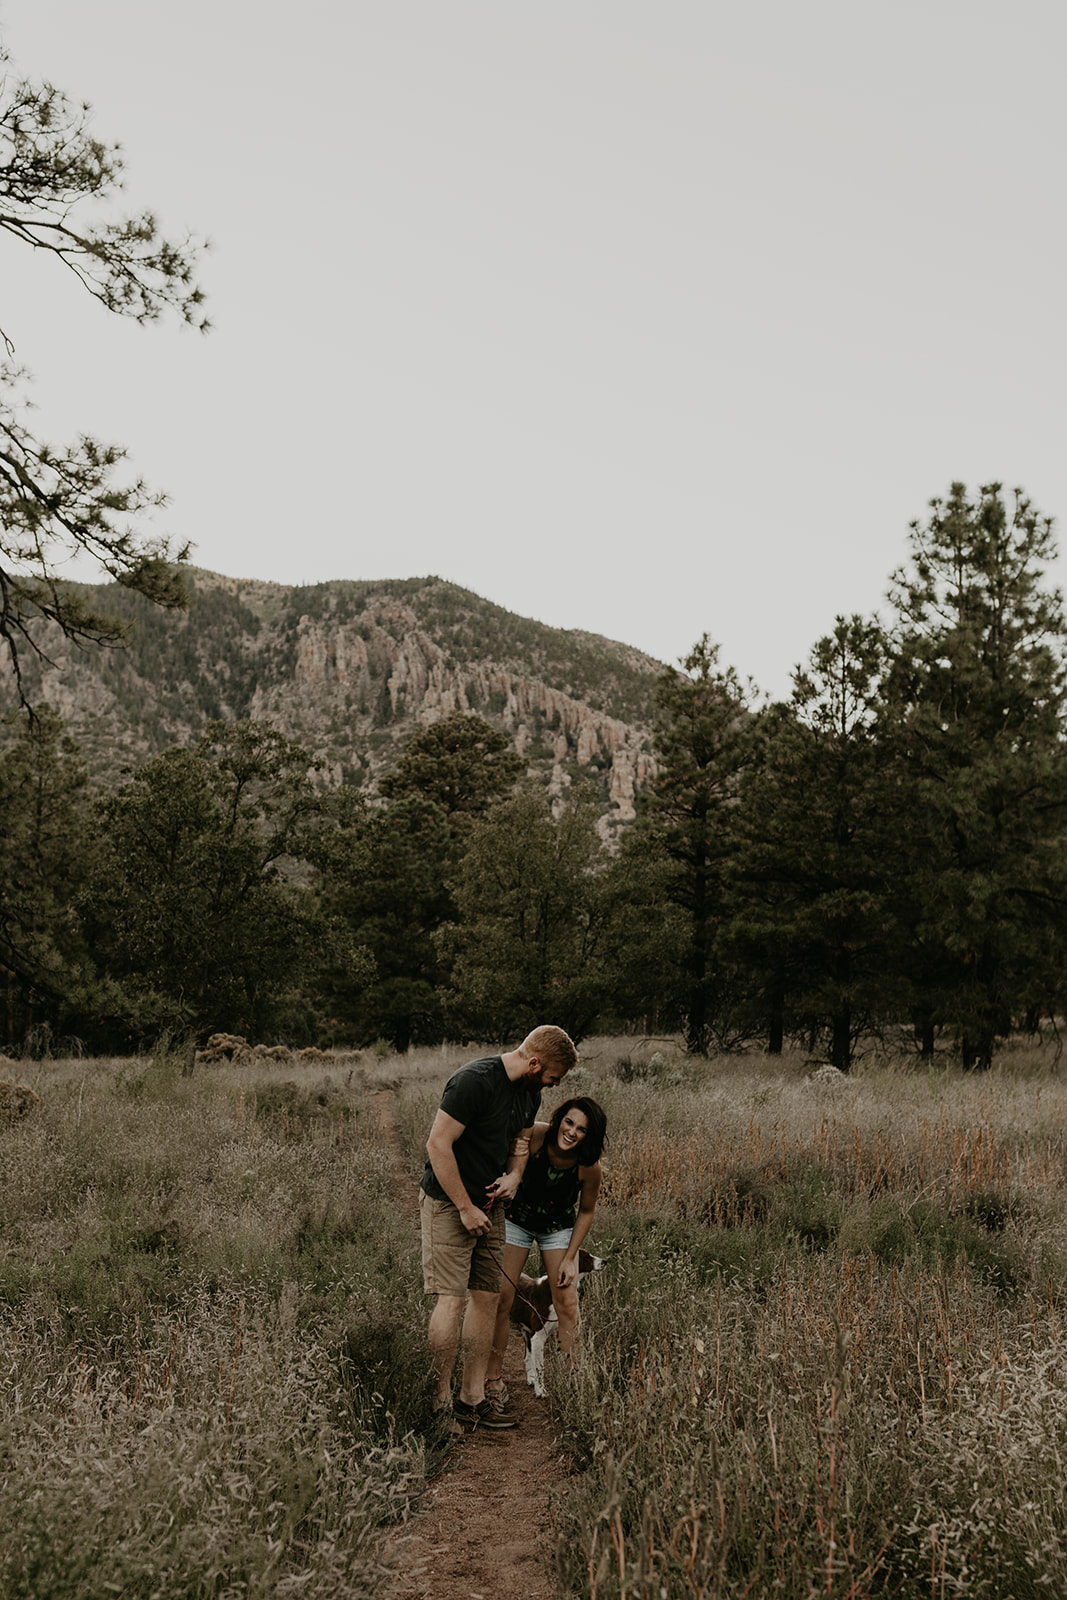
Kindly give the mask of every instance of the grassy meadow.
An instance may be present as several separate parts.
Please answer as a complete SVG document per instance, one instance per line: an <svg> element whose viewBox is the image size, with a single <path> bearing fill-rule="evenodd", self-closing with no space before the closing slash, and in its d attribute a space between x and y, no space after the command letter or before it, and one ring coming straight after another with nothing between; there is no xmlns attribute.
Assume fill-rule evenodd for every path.
<svg viewBox="0 0 1067 1600"><path fill-rule="evenodd" d="M180 1058L163 1053L153 1059L19 1063L19 1076L40 1095L41 1105L0 1133L0 1595L14 1597L191 1596L377 1596L382 1588L379 1548L383 1528L407 1514L440 1447L427 1404L423 1299L411 1234L390 1197L388 1162L365 1078L351 1062L325 1072L280 1065L210 1067L183 1078Z"/></svg>
<svg viewBox="0 0 1067 1600"><path fill-rule="evenodd" d="M565 1089L600 1098L610 1117L603 1197L590 1243L610 1264L583 1289L585 1339L573 1371L550 1364L550 1406L566 1464L555 1487L560 1593L598 1600L700 1597L1023 1596L1067 1592L1067 1389L1061 1311L1067 1272L1067 1085L1050 1046L1007 1050L990 1073L964 1076L951 1062L868 1056L846 1080L796 1057L689 1060L670 1042L591 1039ZM411 1224L398 1213L374 1091L389 1088L412 1181L444 1077L478 1047L319 1061L212 1066L183 1077L178 1053L133 1060L22 1062L16 1069L41 1102L0 1129L0 1593L6 1597L360 1597L384 1593L383 1536L412 1510L445 1449L429 1408L421 1282Z"/></svg>

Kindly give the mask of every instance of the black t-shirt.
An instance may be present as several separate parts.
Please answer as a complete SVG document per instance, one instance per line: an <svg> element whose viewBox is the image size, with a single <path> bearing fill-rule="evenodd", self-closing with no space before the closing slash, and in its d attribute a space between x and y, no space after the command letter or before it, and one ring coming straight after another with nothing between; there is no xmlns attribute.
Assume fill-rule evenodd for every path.
<svg viewBox="0 0 1067 1600"><path fill-rule="evenodd" d="M472 1202L482 1209L486 1204L486 1188L504 1172L516 1133L534 1123L541 1098L540 1086L525 1080L513 1082L508 1075L500 1055L465 1063L447 1082L439 1108L465 1127L453 1146L461 1179ZM422 1190L433 1199L448 1199L428 1160L421 1183Z"/></svg>

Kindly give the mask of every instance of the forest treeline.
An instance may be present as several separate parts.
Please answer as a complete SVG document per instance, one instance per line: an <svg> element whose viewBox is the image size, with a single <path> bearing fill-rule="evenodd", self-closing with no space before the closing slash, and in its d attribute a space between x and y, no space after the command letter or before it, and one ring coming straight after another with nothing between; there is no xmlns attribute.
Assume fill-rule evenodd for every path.
<svg viewBox="0 0 1067 1600"><path fill-rule="evenodd" d="M694 1053L758 1040L773 1053L794 1037L847 1071L859 1039L888 1034L926 1054L950 1040L968 1067L988 1066L1001 1038L1064 1010L1067 889L1064 624L1060 595L1045 582L1054 547L1051 523L1021 493L957 485L911 528L909 561L893 576L886 618L841 617L796 673L790 701L760 706L706 637L657 682L656 777L633 823L609 846L597 826L604 804L591 784L556 800L528 781L504 734L478 716L456 714L417 731L372 804L356 789L325 785L306 751L265 722L214 722L196 745L172 749L94 789L57 715L45 706L23 713L0 759L0 950L4 1045L10 1055L59 1048L123 1051L167 1033L196 1040L221 1029L266 1042L362 1045L382 1038L398 1049L448 1039L513 1038L547 1015L579 1037L595 1029L681 1030Z"/></svg>

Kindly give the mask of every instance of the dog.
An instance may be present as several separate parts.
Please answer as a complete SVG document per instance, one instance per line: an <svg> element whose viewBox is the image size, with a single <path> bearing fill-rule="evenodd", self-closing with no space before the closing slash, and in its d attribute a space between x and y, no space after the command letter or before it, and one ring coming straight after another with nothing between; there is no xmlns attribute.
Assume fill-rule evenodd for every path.
<svg viewBox="0 0 1067 1600"><path fill-rule="evenodd" d="M527 1380L538 1397L545 1397L544 1370L544 1356L547 1339L559 1327L547 1274L535 1279L522 1272L518 1280L518 1288L510 1310L510 1322L522 1331L526 1348L525 1365ZM604 1260L581 1248L578 1253L578 1282L589 1273L601 1270L605 1265Z"/></svg>

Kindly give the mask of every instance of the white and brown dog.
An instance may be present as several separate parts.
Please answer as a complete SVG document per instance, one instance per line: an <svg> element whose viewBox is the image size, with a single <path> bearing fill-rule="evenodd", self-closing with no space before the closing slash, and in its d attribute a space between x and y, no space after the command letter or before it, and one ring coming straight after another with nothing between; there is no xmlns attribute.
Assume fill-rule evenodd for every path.
<svg viewBox="0 0 1067 1600"><path fill-rule="evenodd" d="M558 1319L552 1300L548 1276L544 1275L535 1279L522 1272L519 1277L517 1292L511 1305L510 1322L522 1331L526 1348L525 1365L527 1380L538 1397L545 1395L544 1374L545 1345L549 1336L558 1329ZM578 1253L578 1284L587 1273L600 1271L606 1265L604 1260L581 1248Z"/></svg>

